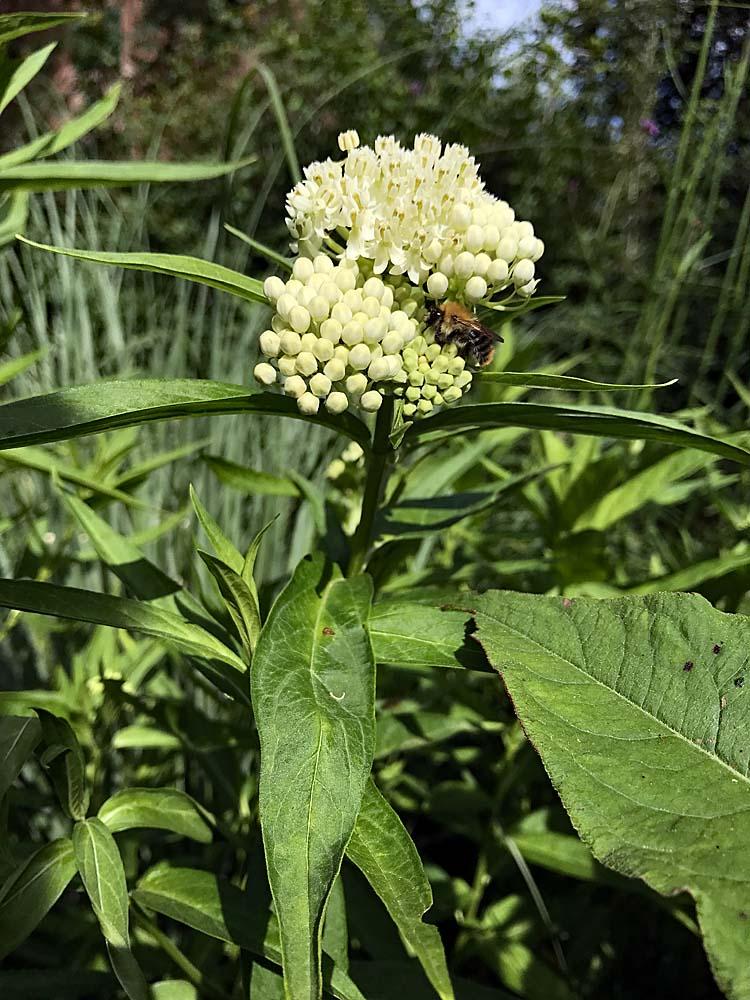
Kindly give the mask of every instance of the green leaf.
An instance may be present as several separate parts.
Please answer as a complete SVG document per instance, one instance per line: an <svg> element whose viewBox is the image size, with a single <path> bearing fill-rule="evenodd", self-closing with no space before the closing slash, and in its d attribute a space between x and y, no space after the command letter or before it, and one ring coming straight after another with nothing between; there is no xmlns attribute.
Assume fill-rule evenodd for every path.
<svg viewBox="0 0 750 1000"><path fill-rule="evenodd" d="M63 500L77 521L90 538L99 557L138 598L149 601L179 591L181 587L147 559L137 545L117 532L85 503L73 495L63 492Z"/></svg>
<svg viewBox="0 0 750 1000"><path fill-rule="evenodd" d="M105 97L91 105L84 113L65 123L59 130L46 133L0 157L0 177L3 170L35 158L50 156L68 147L97 127L113 113L117 105L121 91L121 85L117 84L110 88Z"/></svg>
<svg viewBox="0 0 750 1000"><path fill-rule="evenodd" d="M0 386L6 384L18 375L32 366L44 355L45 351L39 350L12 359L0 365Z"/></svg>
<svg viewBox="0 0 750 1000"><path fill-rule="evenodd" d="M182 744L179 738L171 733L157 728L137 725L130 725L118 730L112 738L111 745L113 749L121 750L130 749L162 749L167 750L182 749Z"/></svg>
<svg viewBox="0 0 750 1000"><path fill-rule="evenodd" d="M35 581L15 580L0 580L0 606L19 610L108 626L146 634L173 644L179 650L205 662L205 670L222 690L247 703L246 666L236 654L205 629L187 622L176 614L143 602Z"/></svg>
<svg viewBox="0 0 750 1000"><path fill-rule="evenodd" d="M750 862L746 847L750 834L750 743L746 738L750 721L750 704L746 680L750 619L718 612L697 595L666 594L610 600L570 599L490 592L475 599L478 638L504 680L526 732L537 749L577 829L598 860L627 876L640 878L663 895L687 890L694 897L707 951L719 986L734 1000L750 998L750 967L747 961L750 888Z"/></svg>
<svg viewBox="0 0 750 1000"><path fill-rule="evenodd" d="M217 456L204 455L203 460L222 483L249 495L260 495L298 497L300 493L299 487L288 477L277 476L240 465Z"/></svg>
<svg viewBox="0 0 750 1000"><path fill-rule="evenodd" d="M41 70L52 52L56 47L57 43L52 43L36 51L21 61L8 61L0 64L0 115L10 103Z"/></svg>
<svg viewBox="0 0 750 1000"><path fill-rule="evenodd" d="M25 163L4 169L0 175L0 191L7 190L34 192L121 186L144 183L192 182L222 177L245 167L254 161L255 156L245 160L229 163L185 163L179 164L156 161L99 161L91 160L79 162L68 160ZM87 259L150 270L155 268L106 258L124 257L141 258L162 258L175 262L196 260L194 258L157 254L92 254L25 241L35 247ZM233 275L229 269L222 269ZM175 273L168 269L165 273Z"/></svg>
<svg viewBox="0 0 750 1000"><path fill-rule="evenodd" d="M15 192L9 195L0 194L0 247L12 241L17 233L25 227L28 215L29 195L23 192Z"/></svg>
<svg viewBox="0 0 750 1000"><path fill-rule="evenodd" d="M110 487L101 481L89 476L45 451L43 448L26 447L14 449L10 452L0 452L0 461L13 465L38 471L82 487L97 495L104 496L117 500L128 506L139 507L147 507L145 503L118 489Z"/></svg>
<svg viewBox="0 0 750 1000"><path fill-rule="evenodd" d="M471 616L467 612L440 608L395 598L379 601L372 609L368 625L376 663L415 668L441 667L474 669L486 672L489 668L481 651L474 642L468 641L468 628L471 624Z"/></svg>
<svg viewBox="0 0 750 1000"><path fill-rule="evenodd" d="M201 808L189 795L175 788L128 788L114 794L99 808L98 817L112 833L135 828L146 828L167 830L203 843L211 843L212 832Z"/></svg>
<svg viewBox="0 0 750 1000"><path fill-rule="evenodd" d="M14 39L30 33L38 32L85 19L88 15L82 12L53 14L49 13L24 12L19 13L0 15L0 45L3 45Z"/></svg>
<svg viewBox="0 0 750 1000"><path fill-rule="evenodd" d="M417 957L441 1000L455 1000L441 939L437 928L424 922L422 917L433 904L432 892L415 845L398 816L370 780L368 784L354 831L347 847L347 855L361 870L390 913L404 940Z"/></svg>
<svg viewBox="0 0 750 1000"><path fill-rule="evenodd" d="M23 243L35 248L86 261L180 277L236 295L249 301L267 304L262 282L214 262L187 256L156 253L116 253L85 251L41 244L19 237ZM5 171L0 178L0 184L9 173Z"/></svg>
<svg viewBox="0 0 750 1000"><path fill-rule="evenodd" d="M9 954L28 937L55 903L76 873L73 845L68 838L53 841L41 848L22 864L0 902L0 961Z"/></svg>
<svg viewBox="0 0 750 1000"><path fill-rule="evenodd" d="M618 521L651 502L667 504L669 487L696 472L712 465L718 460L715 456L686 451L669 455L628 478L625 482L594 501L590 507L582 511L572 527L571 531L599 530L605 531Z"/></svg>
<svg viewBox="0 0 750 1000"><path fill-rule="evenodd" d="M736 571L750 565L750 550L731 553L726 553L714 559L703 560L670 573L628 588L629 594L646 594L661 591L687 591L696 590L706 582L720 579Z"/></svg>
<svg viewBox="0 0 750 1000"><path fill-rule="evenodd" d="M261 621L257 598L240 574L236 572L219 559L199 549L199 555L215 579L225 605L235 625L248 661L252 660L253 653L261 631Z"/></svg>
<svg viewBox="0 0 750 1000"><path fill-rule="evenodd" d="M141 905L187 925L213 938L236 945L256 956L263 957L280 967L282 959L277 923L273 914L261 913L242 890L209 872L186 868L176 868L160 865L148 872L140 881L132 893L133 898ZM327 960L323 964L323 976L326 993L343 1000L364 1000L358 989L344 973Z"/></svg>
<svg viewBox="0 0 750 1000"><path fill-rule="evenodd" d="M189 488L190 500L200 523L221 561L237 573L241 575L244 562L243 557L226 535L218 523L203 506L191 484Z"/></svg>
<svg viewBox="0 0 750 1000"><path fill-rule="evenodd" d="M572 376L555 375L542 372L482 372L477 373L474 377L478 384L494 384L575 391L610 391L640 389L653 389L669 387L677 383L677 378L663 383L647 384L622 384L593 381Z"/></svg>
<svg viewBox="0 0 750 1000"><path fill-rule="evenodd" d="M148 989L145 979L130 950L128 906L128 894L124 869L119 850L112 834L100 819L93 818L76 823L73 832L73 842L76 864L106 942L115 974L131 1000L148 1000Z"/></svg>
<svg viewBox="0 0 750 1000"><path fill-rule="evenodd" d="M397 1000L402 997L411 1000L434 1000L435 995L434 991L425 978L419 966L414 962L378 960L351 963L354 977L369 1000ZM456 1000L516 1000L515 996L504 991L483 986L458 977L453 977Z"/></svg>
<svg viewBox="0 0 750 1000"><path fill-rule="evenodd" d="M288 272L292 272L292 260L285 257L259 241L249 236L240 230L229 224L225 223L224 227L226 231L238 238L263 256L268 260L278 265Z"/></svg>
<svg viewBox="0 0 750 1000"><path fill-rule="evenodd" d="M334 882L326 907L322 941L324 952L332 957L338 968L347 972L349 963L349 939L344 888L342 879L340 874Z"/></svg>
<svg viewBox="0 0 750 1000"><path fill-rule="evenodd" d="M0 801L3 798L41 738L41 727L37 718L28 716L22 717L0 716Z"/></svg>
<svg viewBox="0 0 750 1000"><path fill-rule="evenodd" d="M200 1000L197 988L191 983L185 980L165 980L151 985L151 994L152 1000Z"/></svg>
<svg viewBox="0 0 750 1000"><path fill-rule="evenodd" d="M320 556L305 558L271 610L255 651L252 674L252 699L261 748L259 803L269 879L279 921L287 994L297 1000L316 1000L321 990L320 953L324 907L356 821L372 763L375 744L374 695L375 669L366 628L372 589L370 578L339 579Z"/></svg>
<svg viewBox="0 0 750 1000"><path fill-rule="evenodd" d="M41 757L41 763L46 768L61 804L67 815L74 819L83 819L87 813L89 802L89 791L86 779L84 754L72 728L66 720L41 708L36 708L41 727L41 735L47 747Z"/></svg>
<svg viewBox="0 0 750 1000"><path fill-rule="evenodd" d="M242 386L204 380L153 380L105 381L11 402L0 405L0 449L10 449L68 439L119 427L126 427L160 419L246 412L273 414L312 421L351 438L368 451L370 442L369 432L362 422L347 412L334 418L326 414L303 418L294 399Z"/></svg>
<svg viewBox="0 0 750 1000"><path fill-rule="evenodd" d="M533 429L546 429L604 437L651 440L686 448L692 448L721 456L745 465L750 465L750 451L724 440L707 435L665 417L598 406L581 406L519 402L497 402L482 404L472 404L448 409L435 416L415 423L406 434L405 443L414 444L438 432L445 433L471 428L483 429L511 426Z"/></svg>

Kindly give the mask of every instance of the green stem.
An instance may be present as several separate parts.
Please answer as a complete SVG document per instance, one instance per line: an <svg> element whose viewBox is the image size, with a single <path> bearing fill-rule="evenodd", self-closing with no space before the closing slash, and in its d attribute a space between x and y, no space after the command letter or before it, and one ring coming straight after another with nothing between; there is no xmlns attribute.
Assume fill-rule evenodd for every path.
<svg viewBox="0 0 750 1000"><path fill-rule="evenodd" d="M201 995L218 1000L230 1000L229 995L204 975L179 948L138 906L134 906L132 911L135 922L141 926L154 940L162 950L199 990Z"/></svg>
<svg viewBox="0 0 750 1000"><path fill-rule="evenodd" d="M349 576L361 573L364 568L372 541L376 515L393 453L393 447L390 440L393 420L393 399L386 396L378 413L374 434L372 452L368 462L360 521L352 539L351 556L349 566Z"/></svg>

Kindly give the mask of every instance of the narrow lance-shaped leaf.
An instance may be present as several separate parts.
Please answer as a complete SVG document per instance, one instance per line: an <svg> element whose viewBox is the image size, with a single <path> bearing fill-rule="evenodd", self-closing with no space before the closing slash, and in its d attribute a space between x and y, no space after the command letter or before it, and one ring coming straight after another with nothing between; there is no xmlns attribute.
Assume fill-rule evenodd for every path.
<svg viewBox="0 0 750 1000"><path fill-rule="evenodd" d="M368 578L339 579L319 556L304 559L275 604L264 627L255 652L252 675L252 700L261 744L260 814L269 878L279 921L287 995L295 1000L317 1000L321 991L320 948L324 907L356 821L374 753L374 664L366 627L372 588Z"/></svg>
<svg viewBox="0 0 750 1000"><path fill-rule="evenodd" d="M639 877L665 896L686 890L694 896L706 948L719 985L734 1000L750 999L749 931L750 913L750 861L746 847L750 836L750 699L746 678L750 669L750 618L719 613L698 595L666 594L610 600L568 599L489 591L473 600L479 640L501 674L527 734L534 743L581 836L601 862L628 876Z"/></svg>
<svg viewBox="0 0 750 1000"><path fill-rule="evenodd" d="M5 384L35 364L43 355L44 351L38 350L12 359L4 363L0 364L0 386Z"/></svg>
<svg viewBox="0 0 750 1000"><path fill-rule="evenodd" d="M149 992L144 976L130 950L128 895L125 873L119 850L112 834L100 819L93 818L76 823L73 832L73 841L76 863L88 896L101 928L115 973L130 1000L149 1000Z"/></svg>
<svg viewBox="0 0 750 1000"><path fill-rule="evenodd" d="M0 580L0 606L19 610L108 626L146 634L173 644L181 651L205 661L204 670L222 690L247 703L246 665L235 653L202 627L187 622L176 614L143 602L41 582L20 580Z"/></svg>
<svg viewBox="0 0 750 1000"><path fill-rule="evenodd" d="M226 608L233 621L247 658L250 662L261 631L261 619L256 597L240 574L236 572L219 559L199 549L198 553L214 578Z"/></svg>
<svg viewBox="0 0 750 1000"><path fill-rule="evenodd" d="M14 39L29 34L76 22L85 19L88 15L82 12L68 13L51 13L24 12L11 14L0 15L0 45L3 45Z"/></svg>
<svg viewBox="0 0 750 1000"><path fill-rule="evenodd" d="M478 384L505 385L547 389L557 389L571 391L607 391L666 388L678 383L676 378L663 383L645 384L623 384L594 381L573 376L556 375L543 372L487 372L481 371L474 376Z"/></svg>
<svg viewBox="0 0 750 1000"><path fill-rule="evenodd" d="M193 182L221 177L245 167L256 158L252 157L246 160L230 163L184 163L180 164L157 161L97 161L47 160L16 165L4 169L0 175L0 190L36 192L61 190L127 186L142 183ZM170 257L171 255L136 255L134 256L161 256ZM177 256L177 260L194 260ZM31 244L46 249L44 244ZM151 266L137 269L152 270ZM81 252L70 252L75 257Z"/></svg>
<svg viewBox="0 0 750 1000"><path fill-rule="evenodd" d="M69 839L63 838L52 842L41 848L21 866L0 901L0 961L27 938L55 903L76 873L73 845Z"/></svg>
<svg viewBox="0 0 750 1000"><path fill-rule="evenodd" d="M345 413L332 417L326 414L303 418L294 399L242 386L203 380L114 380L101 382L10 402L0 405L0 450L70 439L115 428L132 426L160 419L217 414L250 413L273 414L312 421L347 436L369 451L370 436L366 426L351 414Z"/></svg>
<svg viewBox="0 0 750 1000"><path fill-rule="evenodd" d="M139 904L187 925L213 938L236 945L252 954L266 959L280 967L282 959L278 928L275 916L270 912L260 913L241 889L208 871L159 865L144 876L132 893L133 899ZM323 960L323 977L325 993L341 1000L365 1000L352 981L328 959Z"/></svg>
<svg viewBox="0 0 750 1000"><path fill-rule="evenodd" d="M414 424L406 434L405 443L414 444L437 433L444 434L468 428L484 429L510 426L559 431L605 437L659 441L666 444L709 452L745 465L750 465L750 451L729 441L704 434L667 417L597 406L542 404L523 402L500 402L481 404L473 404L447 409L439 414Z"/></svg>
<svg viewBox="0 0 750 1000"><path fill-rule="evenodd" d="M453 1000L454 996L441 939L437 928L423 922L423 916L432 905L432 892L414 843L397 815L370 779L355 828L347 848L347 855L361 870L385 905L404 939L418 959L441 1000Z"/></svg>
<svg viewBox="0 0 750 1000"><path fill-rule="evenodd" d="M42 69L49 56L56 47L56 43L52 43L38 50L19 62L8 61L0 63L0 115L10 103Z"/></svg>
<svg viewBox="0 0 750 1000"><path fill-rule="evenodd" d="M38 719L32 716L19 717L9 716L0 716L0 799L1 801L41 738L41 727Z"/></svg>

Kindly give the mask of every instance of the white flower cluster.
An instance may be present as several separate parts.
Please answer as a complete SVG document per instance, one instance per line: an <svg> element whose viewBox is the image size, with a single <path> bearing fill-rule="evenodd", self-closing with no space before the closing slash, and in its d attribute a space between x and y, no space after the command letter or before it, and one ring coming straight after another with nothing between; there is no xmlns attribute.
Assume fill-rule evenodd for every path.
<svg viewBox="0 0 750 1000"><path fill-rule="evenodd" d="M361 146L354 130L339 135L339 146L346 155L342 160L317 162L305 167L305 177L287 196L287 220L295 252L312 258L322 250L355 261L371 261L374 274L406 275L414 286L425 286L430 297L474 303L491 300L506 305L517 297L527 298L536 290L535 264L545 249L529 222L516 220L512 207L488 193L478 174L476 162L464 145L450 144L444 147L438 138L425 134L415 137L413 149L404 148L394 137L378 137L373 148Z"/></svg>

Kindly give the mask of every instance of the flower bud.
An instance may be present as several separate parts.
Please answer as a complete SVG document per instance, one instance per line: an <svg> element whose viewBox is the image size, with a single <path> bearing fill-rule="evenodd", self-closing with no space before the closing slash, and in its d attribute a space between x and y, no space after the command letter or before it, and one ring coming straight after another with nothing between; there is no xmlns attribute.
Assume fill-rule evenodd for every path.
<svg viewBox="0 0 750 1000"><path fill-rule="evenodd" d="M474 274L467 282L465 288L466 297L474 301L484 298L487 292L487 284L483 277Z"/></svg>
<svg viewBox="0 0 750 1000"><path fill-rule="evenodd" d="M313 260L313 266L316 273L320 273L328 275L334 270L334 264L330 257L325 254L318 254Z"/></svg>
<svg viewBox="0 0 750 1000"><path fill-rule="evenodd" d="M450 222L451 226L458 232L462 232L466 230L470 224L471 220L471 210L466 204L456 203L451 213Z"/></svg>
<svg viewBox="0 0 750 1000"><path fill-rule="evenodd" d="M430 295L438 299L444 297L448 289L449 284L448 277L440 271L435 271L429 277L427 281L427 289Z"/></svg>
<svg viewBox="0 0 750 1000"><path fill-rule="evenodd" d="M311 352L301 352L296 359L296 369L299 374L306 376L311 376L318 370L318 364L316 358Z"/></svg>
<svg viewBox="0 0 750 1000"><path fill-rule="evenodd" d="M343 412L349 407L349 401L347 395L343 392L339 391L335 391L330 393L325 401L326 409L333 414L338 414Z"/></svg>
<svg viewBox="0 0 750 1000"><path fill-rule="evenodd" d="M282 356L278 358L277 364L279 371L283 376L287 377L296 374L296 356L292 357L286 356Z"/></svg>
<svg viewBox="0 0 750 1000"><path fill-rule="evenodd" d="M422 399L433 399L437 392L437 387L433 384L427 384L422 387L421 393Z"/></svg>
<svg viewBox="0 0 750 1000"><path fill-rule="evenodd" d="M368 375L371 380L377 381L389 378L390 368L389 364L385 358L380 358L371 362L368 369Z"/></svg>
<svg viewBox="0 0 750 1000"><path fill-rule="evenodd" d="M486 276L492 260L488 254L480 251L475 257L474 268L474 273L479 276L482 277Z"/></svg>
<svg viewBox="0 0 750 1000"><path fill-rule="evenodd" d="M409 402L403 405L403 412L404 416L409 417L415 415L417 408L414 403Z"/></svg>
<svg viewBox="0 0 750 1000"><path fill-rule="evenodd" d="M285 290L285 285L281 278L273 274L264 280L263 287L264 293L271 303L276 303Z"/></svg>
<svg viewBox="0 0 750 1000"><path fill-rule="evenodd" d="M283 386L284 391L286 394L295 398L299 398L307 389L306 381L298 375L293 375L285 379Z"/></svg>
<svg viewBox="0 0 750 1000"><path fill-rule="evenodd" d="M364 332L361 324L355 319L353 319L343 327L342 334L343 343L349 346L353 346L363 341L364 337Z"/></svg>
<svg viewBox="0 0 750 1000"><path fill-rule="evenodd" d="M382 300L385 290L385 286L382 280L376 276L372 276L365 281L362 291L365 297L372 297L376 299L380 302Z"/></svg>
<svg viewBox="0 0 750 1000"><path fill-rule="evenodd" d="M314 266L311 259L304 257L298 257L294 263L292 273L294 278L304 284L308 282L314 273Z"/></svg>
<svg viewBox="0 0 750 1000"><path fill-rule="evenodd" d="M478 225L473 224L468 227L465 236L465 244L468 250L474 254L478 253L482 248L484 244L484 233L482 227Z"/></svg>
<svg viewBox="0 0 750 1000"><path fill-rule="evenodd" d="M501 284L507 280L509 271L507 262L504 259L498 258L491 262L488 268L486 276L488 281L493 284Z"/></svg>
<svg viewBox="0 0 750 1000"><path fill-rule="evenodd" d="M352 270L340 267L335 272L333 277L336 284L341 291L345 293L356 288L356 276Z"/></svg>
<svg viewBox="0 0 750 1000"><path fill-rule="evenodd" d="M461 389L455 386L450 387L445 389L442 394L445 403L448 404L455 402L460 399L462 394Z"/></svg>
<svg viewBox="0 0 750 1000"><path fill-rule="evenodd" d="M363 370L370 364L371 358L371 353L369 347L363 342L352 347L349 353L349 364L354 368L358 370Z"/></svg>
<svg viewBox="0 0 750 1000"><path fill-rule="evenodd" d="M326 397L331 390L331 381L324 373L317 373L312 376L309 382L310 390L315 396L322 397Z"/></svg>
<svg viewBox="0 0 750 1000"><path fill-rule="evenodd" d="M354 397L359 397L365 392L368 382L367 377L362 373L357 373L346 378L346 387L348 394Z"/></svg>
<svg viewBox="0 0 750 1000"><path fill-rule="evenodd" d="M321 295L316 295L310 302L308 307L310 315L314 321L321 322L327 318L329 314L329 302Z"/></svg>
<svg viewBox="0 0 750 1000"><path fill-rule="evenodd" d="M483 245L486 250L491 251L495 250L501 238L499 228L491 223L483 228Z"/></svg>
<svg viewBox="0 0 750 1000"><path fill-rule="evenodd" d="M365 338L368 342L372 343L381 341L385 335L387 330L387 325L383 318L379 316L367 320L364 325L363 329Z"/></svg>
<svg viewBox="0 0 750 1000"><path fill-rule="evenodd" d="M285 331L280 338L280 347L284 354L292 356L298 354L301 349L301 339L299 335L293 331Z"/></svg>
<svg viewBox="0 0 750 1000"><path fill-rule="evenodd" d="M323 370L324 373L332 382L339 381L344 378L346 370L346 365L341 361L335 357L327 362Z"/></svg>
<svg viewBox="0 0 750 1000"><path fill-rule="evenodd" d="M357 131L352 129L342 132L338 136L338 145L340 150L344 152L349 152L359 147L360 141Z"/></svg>
<svg viewBox="0 0 750 1000"><path fill-rule="evenodd" d="M372 412L379 410L383 401L383 396L377 391L371 390L364 393L360 399L360 405L365 411Z"/></svg>
<svg viewBox="0 0 750 1000"><path fill-rule="evenodd" d="M408 400L412 402L418 401L421 397L421 391L419 387L410 386L405 390L405 395Z"/></svg>
<svg viewBox="0 0 750 1000"><path fill-rule="evenodd" d="M284 292L277 301L276 305L276 309L278 313L284 320L288 320L291 314L292 309L296 308L297 302L293 296L287 292Z"/></svg>
<svg viewBox="0 0 750 1000"><path fill-rule="evenodd" d="M403 339L400 333L396 331L391 331L384 336L381 342L382 351L386 354L394 354L400 351L403 343Z"/></svg>
<svg viewBox="0 0 750 1000"><path fill-rule="evenodd" d="M439 390L442 391L453 385L454 379L453 375L449 374L447 371L438 375L437 385Z"/></svg>
<svg viewBox="0 0 750 1000"><path fill-rule="evenodd" d="M318 412L320 403L319 398L310 392L306 392L297 398L297 404L300 412L306 415L313 415Z"/></svg>
<svg viewBox="0 0 750 1000"><path fill-rule="evenodd" d="M341 361L344 365L348 365L349 353L349 349L343 345L339 345L334 348L334 358Z"/></svg>
<svg viewBox="0 0 750 1000"><path fill-rule="evenodd" d="M440 258L439 265L439 271L450 278L454 272L455 260L452 254L449 253Z"/></svg>
<svg viewBox="0 0 750 1000"><path fill-rule="evenodd" d="M526 284L534 278L535 267L533 262L529 259L523 258L517 262L513 270L513 278L514 284L518 287Z"/></svg>
<svg viewBox="0 0 750 1000"><path fill-rule="evenodd" d="M308 330L311 322L311 318L310 314L306 308L297 304L290 312L289 317L290 325L294 331L301 334Z"/></svg>
<svg viewBox="0 0 750 1000"><path fill-rule="evenodd" d="M454 267L454 272L458 277L467 278L473 274L474 268L474 255L468 251L464 251L455 258Z"/></svg>
<svg viewBox="0 0 750 1000"><path fill-rule="evenodd" d="M329 318L322 323L320 327L320 337L331 342L335 346L341 339L343 328L341 322L333 318Z"/></svg>
<svg viewBox="0 0 750 1000"><path fill-rule="evenodd" d="M271 330L267 330L262 332L259 338L259 346L262 353L267 357L278 357L280 350L280 338L278 334Z"/></svg>
<svg viewBox="0 0 750 1000"><path fill-rule="evenodd" d="M418 413L424 416L428 414L432 411L433 407L433 403L428 399L422 398L417 405L417 409Z"/></svg>
<svg viewBox="0 0 750 1000"><path fill-rule="evenodd" d="M321 362L326 362L332 359L334 355L334 346L331 341L321 338L316 338L312 351L317 360Z"/></svg>
<svg viewBox="0 0 750 1000"><path fill-rule="evenodd" d="M305 352L313 352L318 339L315 334L309 333L304 333L300 339L300 351Z"/></svg>
<svg viewBox="0 0 750 1000"><path fill-rule="evenodd" d="M253 373L256 380L265 385L272 385L276 380L276 369L270 364L264 362L256 365Z"/></svg>
<svg viewBox="0 0 750 1000"><path fill-rule="evenodd" d="M454 382L455 386L461 389L470 384L472 380L472 373L466 370L464 370L455 377Z"/></svg>

